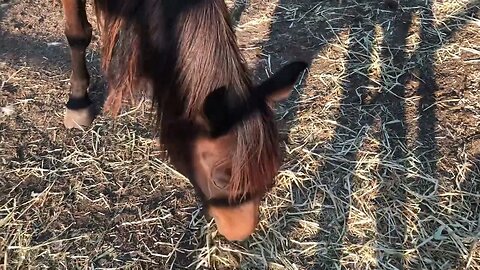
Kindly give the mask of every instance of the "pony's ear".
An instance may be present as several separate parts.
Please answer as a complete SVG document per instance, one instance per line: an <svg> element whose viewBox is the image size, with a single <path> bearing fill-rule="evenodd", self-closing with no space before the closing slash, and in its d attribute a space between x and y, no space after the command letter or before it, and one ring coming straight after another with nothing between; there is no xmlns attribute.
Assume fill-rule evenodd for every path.
<svg viewBox="0 0 480 270"><path fill-rule="evenodd" d="M301 73L307 68L308 64L304 62L292 62L282 68L268 79L254 89L250 96L245 100L237 95L235 91L228 91L226 87L221 87L214 90L206 97L204 105L204 114L208 123L209 127L210 136L214 138L224 135L229 131L238 123L253 113L262 109L268 103L272 103L281 101L285 99L290 95L294 85Z"/></svg>
<svg viewBox="0 0 480 270"><path fill-rule="evenodd" d="M297 80L300 75L308 66L307 62L297 61L288 64L276 72L269 78L263 82L258 86L256 90L262 95L267 102L272 103L283 101L287 99L290 95Z"/></svg>

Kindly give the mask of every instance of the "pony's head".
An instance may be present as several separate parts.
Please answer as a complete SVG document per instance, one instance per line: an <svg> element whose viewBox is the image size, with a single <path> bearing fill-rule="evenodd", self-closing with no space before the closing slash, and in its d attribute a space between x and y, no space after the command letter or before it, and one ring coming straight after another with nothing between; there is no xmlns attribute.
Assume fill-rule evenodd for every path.
<svg viewBox="0 0 480 270"><path fill-rule="evenodd" d="M215 219L219 232L230 240L243 240L254 231L258 222L260 200L272 187L281 162L278 137L273 110L275 103L288 98L298 77L308 66L303 62L294 62L285 66L268 79L257 85L252 84L247 67L238 47L227 7L223 0L203 1L111 1L97 1L98 12L103 15L103 63L108 75L110 93L104 107L116 115L124 99L131 98L142 92L138 86L144 78L152 86L153 102L157 110L157 125L160 129L162 143L168 152L171 162L177 170L188 178L205 204L209 214Z"/></svg>
<svg viewBox="0 0 480 270"><path fill-rule="evenodd" d="M253 88L247 96L238 96L236 91L222 87L211 92L205 99L202 112L192 124L176 122L163 128L170 136L166 141L170 142L169 150L172 163L185 174L196 188L198 194L205 204L209 215L214 218L220 233L230 240L243 240L253 233L258 222L260 200L272 187L281 162L280 148L273 110L275 103L288 98L298 77L306 68L308 64L301 62L294 62L285 66L268 79Z"/></svg>

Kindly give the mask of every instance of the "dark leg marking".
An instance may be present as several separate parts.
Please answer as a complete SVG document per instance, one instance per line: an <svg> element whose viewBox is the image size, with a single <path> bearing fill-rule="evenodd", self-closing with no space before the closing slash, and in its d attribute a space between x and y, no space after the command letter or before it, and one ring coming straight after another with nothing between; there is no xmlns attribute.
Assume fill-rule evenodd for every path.
<svg viewBox="0 0 480 270"><path fill-rule="evenodd" d="M70 90L69 99L66 105L66 111L64 119L64 125L68 128L82 128L91 125L94 118L93 108L91 100L89 99L87 91L90 83L90 76L87 69L85 56L86 50L90 43L92 38L92 28L87 19L84 0L62 0L65 20L65 33L70 48L72 73L70 79Z"/></svg>

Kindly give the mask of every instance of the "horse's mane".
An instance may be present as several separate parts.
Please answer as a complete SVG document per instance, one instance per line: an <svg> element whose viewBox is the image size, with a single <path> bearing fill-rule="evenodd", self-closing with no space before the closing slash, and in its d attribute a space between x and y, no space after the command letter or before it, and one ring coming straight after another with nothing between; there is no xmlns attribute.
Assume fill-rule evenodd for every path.
<svg viewBox="0 0 480 270"><path fill-rule="evenodd" d="M227 8L223 0L146 0L142 1L122 0L96 0L95 4L102 31L103 58L102 63L108 77L110 90L105 105L105 110L114 115L118 114L124 99L134 100L143 93L144 81L152 86L155 107L159 121L166 121L165 105L175 99L181 101L181 117L192 120L202 116L202 107L208 94L220 87L225 87L230 91L235 91L235 96L245 99L253 89L246 63L240 53L231 24ZM232 174L230 193L231 198L251 193L261 192L270 187L279 163L279 155L276 145L277 141L275 128L272 117L267 111L253 115L237 124L234 128L237 143L232 155Z"/></svg>

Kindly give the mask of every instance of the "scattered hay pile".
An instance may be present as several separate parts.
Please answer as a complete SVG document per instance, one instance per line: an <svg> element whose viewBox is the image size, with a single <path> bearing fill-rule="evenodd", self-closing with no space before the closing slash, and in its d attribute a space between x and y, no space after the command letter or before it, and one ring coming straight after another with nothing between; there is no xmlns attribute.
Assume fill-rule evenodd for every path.
<svg viewBox="0 0 480 270"><path fill-rule="evenodd" d="M60 9L47 1L26 0L3 3L0 12L0 77L1 81L0 107L10 106L9 114L0 115L0 260L7 268L102 269L108 268L199 269L207 267L220 269L361 269L480 269L480 207L480 24L477 1L458 0L446 1L400 0L398 6L380 4L376 1L351 1L253 0L247 5L238 1L234 14L239 20L236 27L242 49L260 77L264 77L287 60L299 57L313 60L311 68L297 87L296 97L280 106L278 115L285 139L285 161L276 187L262 205L262 220L257 233L244 243L229 243L216 234L215 227L202 217L189 183L175 172L164 159L150 131L150 112L142 105L127 112L115 123L101 116L89 131L67 131L61 127L69 70L67 48L63 40ZM95 77L92 95L98 96L103 84L98 71L98 44L94 42L88 56Z"/></svg>

